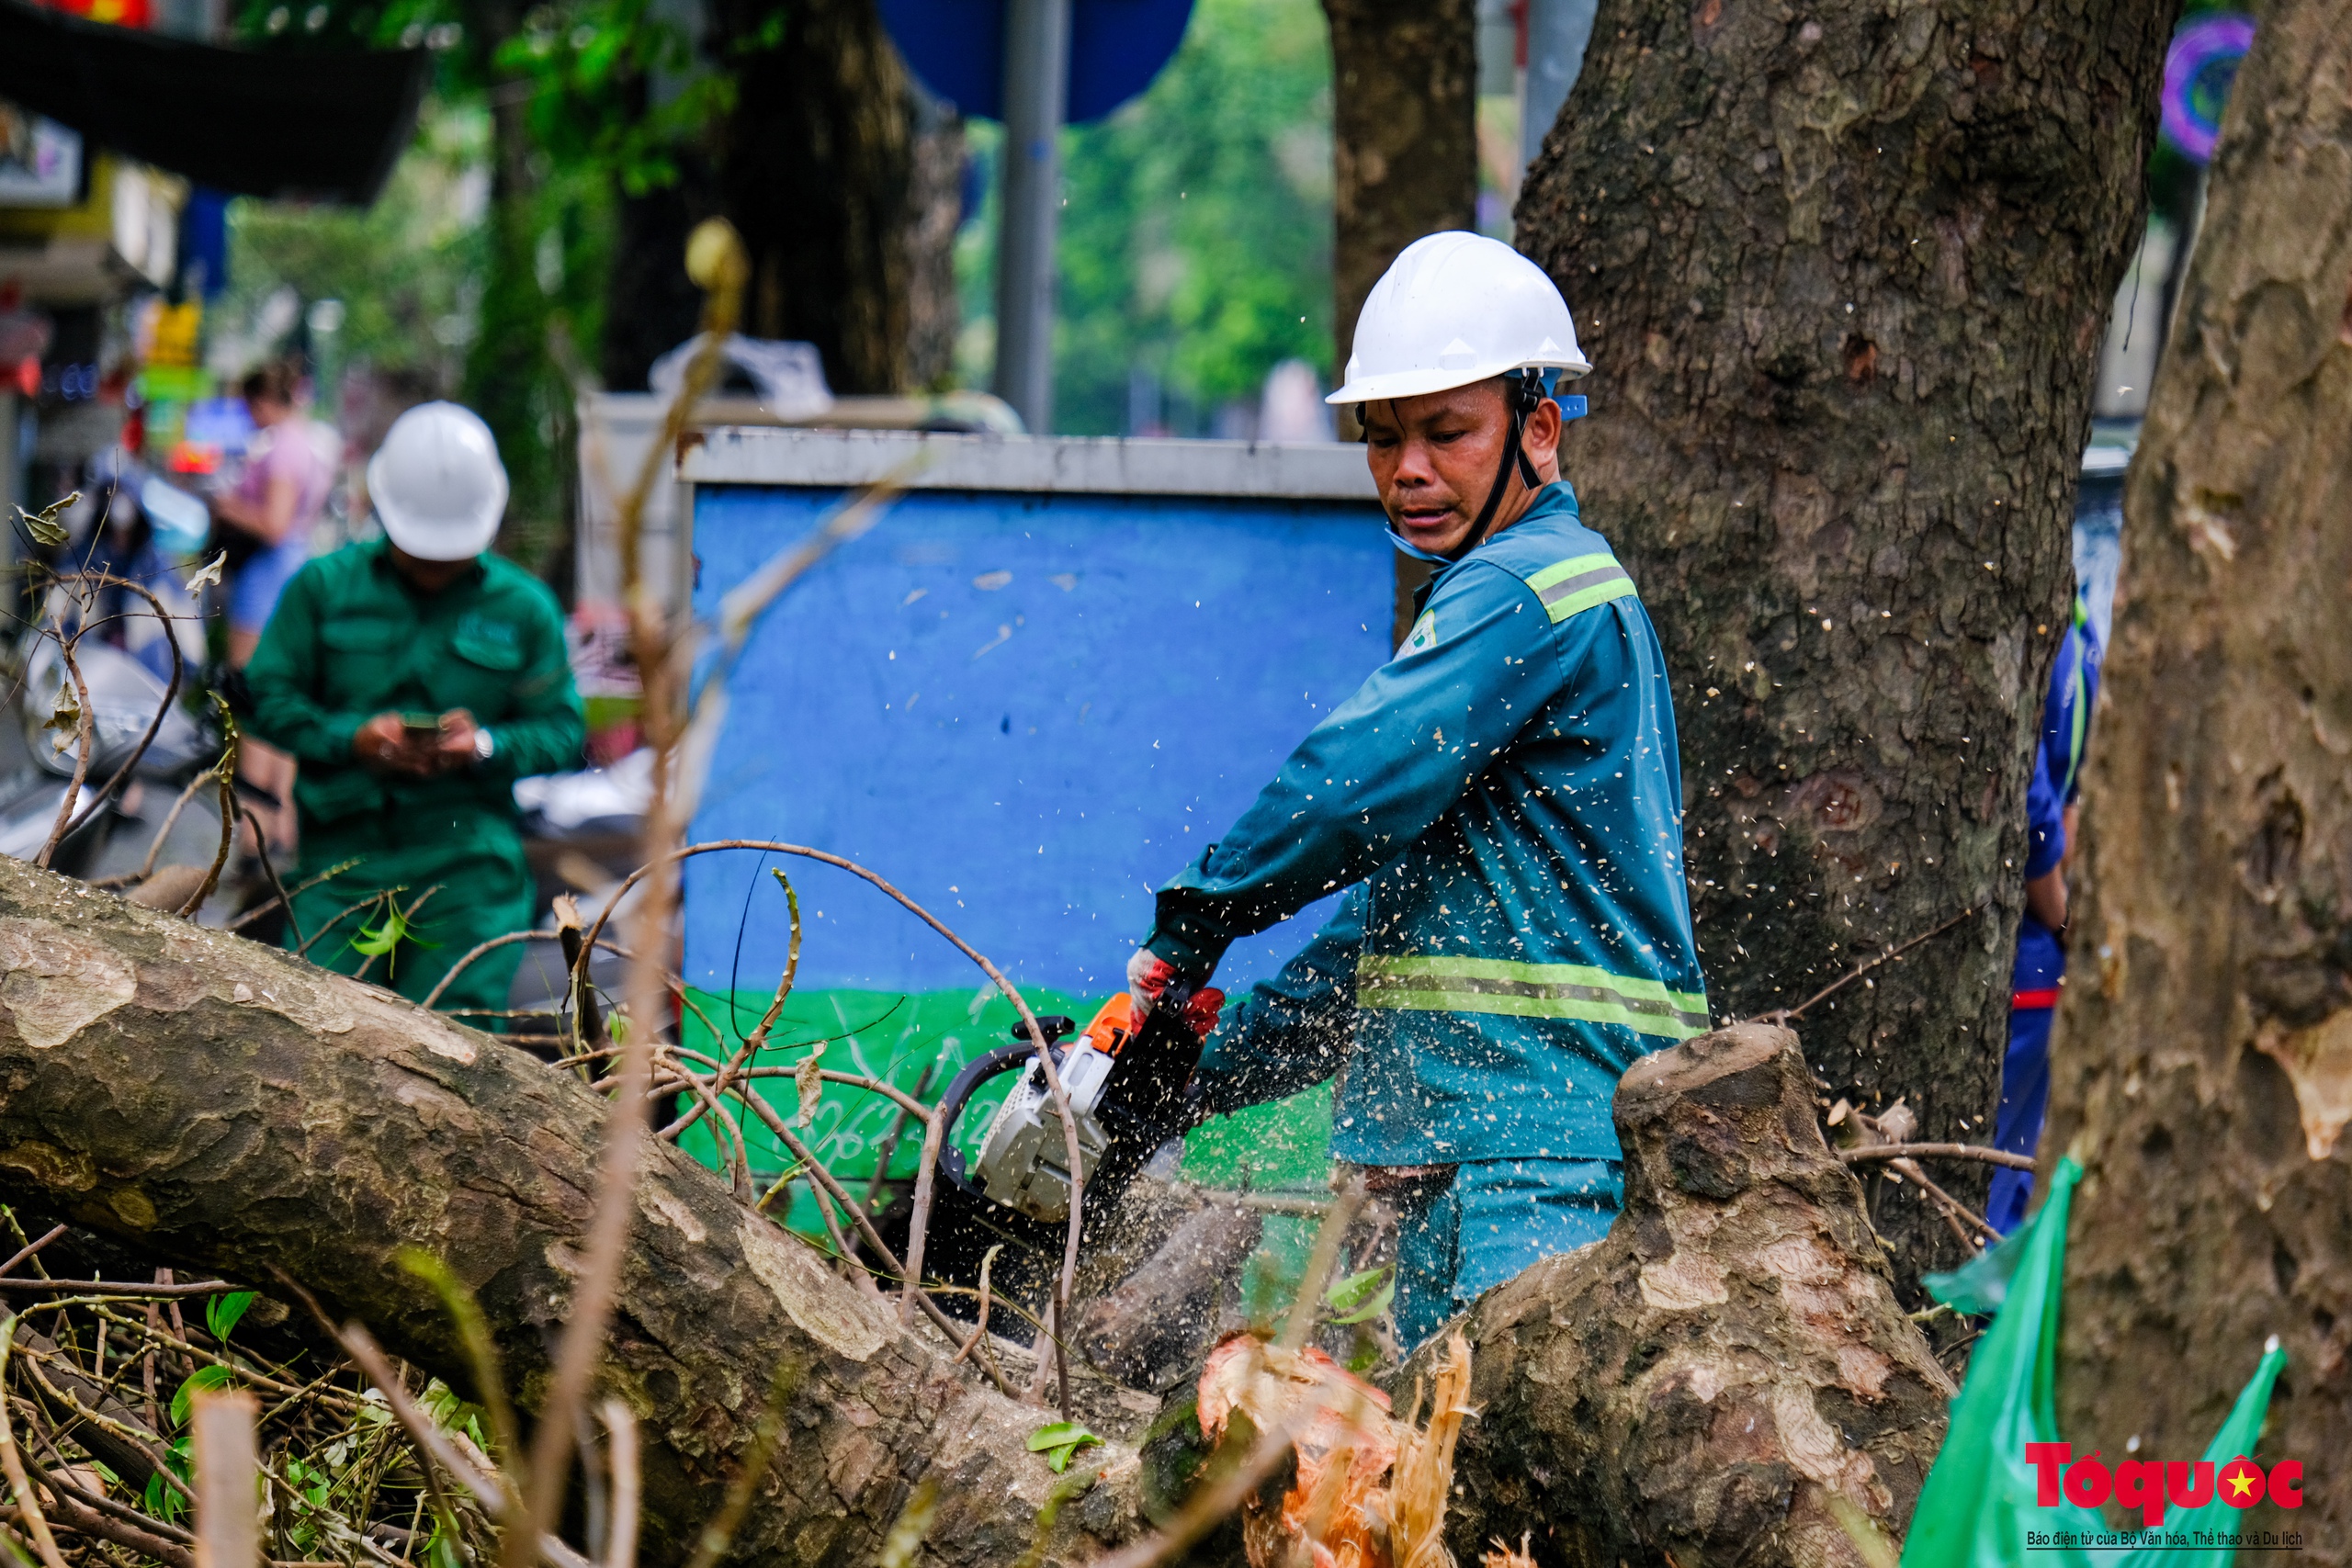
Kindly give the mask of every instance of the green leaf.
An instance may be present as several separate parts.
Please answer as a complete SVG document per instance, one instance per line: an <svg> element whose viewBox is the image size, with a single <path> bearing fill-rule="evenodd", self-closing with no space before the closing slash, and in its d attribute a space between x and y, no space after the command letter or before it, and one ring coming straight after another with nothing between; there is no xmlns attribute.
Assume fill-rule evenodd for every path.
<svg viewBox="0 0 2352 1568"><path fill-rule="evenodd" d="M175 1522L187 1512L187 1502L180 1493L169 1487L160 1474L151 1476L144 1492L143 1498L147 1512L169 1522ZM187 1438L175 1439L165 1447L162 1456L166 1466L184 1480L190 1476L192 1444Z"/></svg>
<svg viewBox="0 0 2352 1568"><path fill-rule="evenodd" d="M1395 1295L1394 1265L1381 1265L1348 1277L1332 1286L1326 1293L1326 1302L1340 1313L1330 1320L1341 1325L1367 1322L1387 1309Z"/></svg>
<svg viewBox="0 0 2352 1568"><path fill-rule="evenodd" d="M1352 1312L1336 1316L1330 1321L1339 1325L1350 1325L1364 1323L1377 1316L1391 1305L1396 1292L1394 1281L1383 1283L1380 1290L1368 1302Z"/></svg>
<svg viewBox="0 0 2352 1568"><path fill-rule="evenodd" d="M170 1416L175 1425L183 1425L187 1422L193 1395L199 1391L223 1387L232 1382L232 1374L227 1368L216 1365L207 1365L199 1368L184 1382L170 1402Z"/></svg>
<svg viewBox="0 0 2352 1568"><path fill-rule="evenodd" d="M1028 1436L1027 1444L1028 1450L1046 1454L1050 1469L1057 1473L1064 1472L1078 1450L1084 1446L1100 1443L1103 1440L1079 1423L1055 1422L1042 1427Z"/></svg>
<svg viewBox="0 0 2352 1568"><path fill-rule="evenodd" d="M1029 1436L1026 1446L1030 1451L1041 1451L1086 1440L1101 1441L1089 1429L1080 1424L1066 1422L1053 1422L1039 1427Z"/></svg>
<svg viewBox="0 0 2352 1568"><path fill-rule="evenodd" d="M208 1329L216 1340L225 1343L235 1326L256 1298L256 1292L241 1292L209 1299L206 1308L206 1321Z"/></svg>
<svg viewBox="0 0 2352 1568"><path fill-rule="evenodd" d="M1326 1293L1326 1301L1334 1307L1343 1311L1358 1305L1393 1269L1393 1265L1379 1265L1349 1277L1335 1283Z"/></svg>

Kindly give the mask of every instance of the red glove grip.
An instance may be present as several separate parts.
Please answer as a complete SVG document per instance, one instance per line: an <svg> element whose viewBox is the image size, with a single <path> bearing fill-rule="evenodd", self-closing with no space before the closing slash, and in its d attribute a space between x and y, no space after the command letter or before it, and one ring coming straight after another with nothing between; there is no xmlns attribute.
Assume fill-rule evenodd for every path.
<svg viewBox="0 0 2352 1568"><path fill-rule="evenodd" d="M1204 1044L1218 1022L1226 998L1222 991L1212 987L1204 987L1193 992L1185 1006L1185 1021Z"/></svg>

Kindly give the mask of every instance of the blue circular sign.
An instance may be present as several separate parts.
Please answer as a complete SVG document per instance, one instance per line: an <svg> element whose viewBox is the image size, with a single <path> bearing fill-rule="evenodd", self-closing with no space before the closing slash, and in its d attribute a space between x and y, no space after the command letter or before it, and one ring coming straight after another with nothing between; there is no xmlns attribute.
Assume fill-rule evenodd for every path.
<svg viewBox="0 0 2352 1568"><path fill-rule="evenodd" d="M1074 0L1067 116L1069 123L1085 123L1105 116L1146 89L1179 47L1189 20L1193 0ZM881 17L908 65L933 95L954 103L963 113L991 118L1002 118L1004 0L878 0Z"/></svg>

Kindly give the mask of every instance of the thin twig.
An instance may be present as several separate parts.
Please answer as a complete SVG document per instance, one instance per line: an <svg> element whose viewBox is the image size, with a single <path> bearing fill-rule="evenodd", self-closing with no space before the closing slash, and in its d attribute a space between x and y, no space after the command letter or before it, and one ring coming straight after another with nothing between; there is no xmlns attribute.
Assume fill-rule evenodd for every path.
<svg viewBox="0 0 2352 1568"><path fill-rule="evenodd" d="M599 1414L609 1438L611 1482L611 1523L603 1568L634 1568L639 1525L640 1479L638 1427L628 1406L617 1399L607 1399L599 1405Z"/></svg>
<svg viewBox="0 0 2352 1568"><path fill-rule="evenodd" d="M1838 1149L1838 1157L1848 1165L1871 1161L1944 1157L1967 1159L2030 1171L2037 1166L2034 1157L1989 1147L1960 1143L1898 1143L1869 1145Z"/></svg>
<svg viewBox="0 0 2352 1568"><path fill-rule="evenodd" d="M1964 1220L1984 1236L1996 1238L2000 1235L1986 1219L1930 1179L1915 1161L1905 1159L1893 1162L1896 1170L1918 1186L1946 1209L1948 1216ZM1973 1240L1963 1235L1963 1245L1973 1247Z"/></svg>
<svg viewBox="0 0 2352 1568"><path fill-rule="evenodd" d="M1365 1201L1366 1186L1362 1174L1349 1175L1320 1225L1296 1296L1274 1348L1284 1352L1295 1352L1304 1345L1347 1230Z"/></svg>
<svg viewBox="0 0 2352 1568"><path fill-rule="evenodd" d="M44 1490L61 1494L130 1524L144 1528L170 1543L193 1547L196 1540L194 1533L170 1522L157 1518L74 1484L63 1472L67 1467L62 1463L52 1469L46 1469L28 1459L28 1471ZM50 1446L53 1456L56 1450L53 1441Z"/></svg>
<svg viewBox="0 0 2352 1568"><path fill-rule="evenodd" d="M87 687L73 654L73 639L64 636L61 621L56 633L64 671L74 685L80 705L76 737L77 761L72 782L62 801L53 825L33 863L40 867L49 869L54 852L65 839L87 776L95 746L95 720ZM49 1540L46 1526L36 1510L31 1517L37 1522L36 1541Z"/></svg>
<svg viewBox="0 0 2352 1568"><path fill-rule="evenodd" d="M1794 1008L1770 1010L1742 1021L1747 1022L1774 1022L1784 1025L1803 1016L1806 1010L1871 971L1958 925L1978 912L1972 906L1928 931L1919 934L1859 964L1845 976L1821 989Z"/></svg>
<svg viewBox="0 0 2352 1568"><path fill-rule="evenodd" d="M15 1440L5 1379L18 1318L11 1315L0 1324L0 1466L12 1487L17 1504L46 1568L66 1568L26 1472Z"/></svg>
<svg viewBox="0 0 2352 1568"><path fill-rule="evenodd" d="M70 1226L60 1223L37 1240L29 1243L0 1265L0 1276L11 1275L16 1268L33 1257L67 1232Z"/></svg>
<svg viewBox="0 0 2352 1568"><path fill-rule="evenodd" d="M337 1339L374 1386L383 1393L394 1416L420 1450L458 1482L493 1522L508 1523L506 1495L500 1482L460 1455L452 1441L414 1404L404 1385L363 1325L353 1323L337 1331ZM594 1568L589 1560L551 1534L541 1533L537 1550L558 1568Z"/></svg>
<svg viewBox="0 0 2352 1568"><path fill-rule="evenodd" d="M157 595L142 584L107 572L93 575L99 586L118 586L146 597L164 629L165 642L172 655L172 670L164 696L135 747L64 831L63 837L70 837L103 808L144 757L178 695L185 673L184 658L172 625L174 618L164 608Z"/></svg>
<svg viewBox="0 0 2352 1568"><path fill-rule="evenodd" d="M37 1470L40 1484L51 1493L53 1508L62 1526L83 1535L107 1540L155 1559L169 1568L198 1568L195 1554L170 1537L155 1533L162 1522L117 1506L103 1512L83 1501L90 1495L64 1483L53 1472ZM125 1513L141 1521L137 1525L115 1517Z"/></svg>
<svg viewBox="0 0 2352 1568"><path fill-rule="evenodd" d="M209 776L209 770L193 777L182 791L152 840L145 858L137 874L125 880L131 883L141 882L151 875L170 832L187 806Z"/></svg>
<svg viewBox="0 0 2352 1568"><path fill-rule="evenodd" d="M396 899L392 900L392 908L399 913L401 928L404 931L413 923L416 912L432 897L444 889L447 884L435 883L428 886L414 898L405 910L398 910ZM363 981L368 977L378 953L368 954L351 977ZM398 953L397 943L384 950L390 960L387 969L388 980L393 978Z"/></svg>
<svg viewBox="0 0 2352 1568"><path fill-rule="evenodd" d="M1070 1182L1070 1202L1062 1269L1057 1296L1066 1306L1072 1293L1083 1219L1083 1163L1078 1142L1076 1119L1043 1031L1023 997L994 964L926 909L876 873L848 859L806 846L763 840L723 840L687 845L671 853L671 865L695 855L729 850L752 849L796 855L836 866L867 881L912 913L978 966L1014 1006L1027 1029L1027 1037L1040 1063L1062 1126ZM631 886L654 868L650 863L631 873L605 906L589 933L592 940ZM922 1224L928 1215L919 1200L912 1224ZM919 1289L911 1270L906 1276L910 1292Z"/></svg>
<svg viewBox="0 0 2352 1568"><path fill-rule="evenodd" d="M978 1303L976 1326L971 1336L958 1351L953 1361L960 1362L967 1359L986 1337L991 1307L991 1267L1002 1249L1002 1243L991 1245L984 1256L979 1272Z"/></svg>
<svg viewBox="0 0 2352 1568"><path fill-rule="evenodd" d="M305 957L311 947L352 915L369 908L383 900L386 892L405 891L405 884L399 887L375 892L345 907L327 921L295 950L295 957Z"/></svg>
<svg viewBox="0 0 2352 1568"><path fill-rule="evenodd" d="M654 870L653 880L633 912L631 943L638 951L627 981L630 1021L604 1128L594 1201L580 1269L529 1458L526 1529L509 1532L502 1549L503 1568L533 1568L534 1542L559 1517L583 1404L613 1303L635 1205L634 1192L646 1131L653 1041L662 995L662 974L678 881L672 846L682 839L684 820L672 785L682 727L676 721L677 677L665 658L663 612L648 591L640 567L643 505L703 395L717 380L724 343L736 325L750 265L738 237L724 230L718 272L707 280L702 340L688 363L681 389L664 414L662 434L648 450L635 487L621 503L619 549L632 644L643 678L643 722L653 753L651 796L643 827L643 855ZM594 947L583 943L580 963L583 973ZM613 906L599 912L599 932Z"/></svg>
<svg viewBox="0 0 2352 1568"><path fill-rule="evenodd" d="M789 929L786 965L769 1006L750 1034L744 1037L739 1051L721 1066L711 1088L712 1104L726 1094L735 1077L764 1045L784 1008L796 981L803 938L802 921L797 894L780 868L773 868L787 899ZM661 1134L666 1138L676 1136L699 1119L703 1110L699 1106Z"/></svg>
<svg viewBox="0 0 2352 1568"><path fill-rule="evenodd" d="M811 1155L779 1114L756 1095L747 1102L798 1162L820 1191L829 1191L849 1214L866 1245L889 1276L902 1280L910 1277L864 1214L827 1168ZM917 1292L917 1302L952 1343L959 1342L960 1326L945 1315L925 1292Z"/></svg>
<svg viewBox="0 0 2352 1568"><path fill-rule="evenodd" d="M290 923L290 899L362 863L365 857L356 857L340 863L303 881L226 922L221 929L233 932L266 914L282 901L288 904ZM298 927L298 955L307 951L310 943L300 938Z"/></svg>
<svg viewBox="0 0 2352 1568"><path fill-rule="evenodd" d="M290 897L276 871L268 852L266 834L256 814L239 801L239 811L254 833L257 857L274 894L273 902L284 905L287 923L299 944L303 940L300 924L292 907Z"/></svg>
<svg viewBox="0 0 2352 1568"><path fill-rule="evenodd" d="M240 750L241 733L225 703L216 695L214 700L225 730L222 756L213 771L220 797L221 832L216 856L200 888L176 911L181 918L194 918L212 894L231 853L237 817L233 783Z"/></svg>
<svg viewBox="0 0 2352 1568"><path fill-rule="evenodd" d="M159 1299L233 1293L250 1288L222 1280L166 1284L5 1277L5 1270L0 1270L0 1291L10 1291L81 1295L113 1298Z"/></svg>
<svg viewBox="0 0 2352 1568"><path fill-rule="evenodd" d="M560 942L562 932L551 930L532 930L504 933L481 942L462 955L429 993L418 1005L429 1010L453 981L477 960L494 950L514 943L536 941ZM597 944L605 951L626 959L632 955L627 950L608 942Z"/></svg>

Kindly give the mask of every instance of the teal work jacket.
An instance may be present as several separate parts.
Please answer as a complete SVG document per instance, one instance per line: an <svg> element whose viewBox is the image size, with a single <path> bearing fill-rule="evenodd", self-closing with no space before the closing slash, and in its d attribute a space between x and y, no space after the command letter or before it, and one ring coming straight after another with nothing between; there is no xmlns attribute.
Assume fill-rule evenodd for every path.
<svg viewBox="0 0 2352 1568"><path fill-rule="evenodd" d="M1619 1076L1638 1055L1704 1031L1709 1019L1684 878L1677 736L1662 649L1632 582L1601 536L1582 525L1572 489L1563 481L1543 489L1521 519L1435 577L1405 646L1307 736L1233 828L1160 892L1147 947L1192 977L1208 976L1228 945L1344 888L1340 911L1283 971L1227 1010L1201 1066L1207 1108L1223 1111L1289 1093L1345 1069L1335 1104L1334 1154L1362 1165L1421 1165L1515 1157L1619 1158L1610 1106Z"/></svg>

